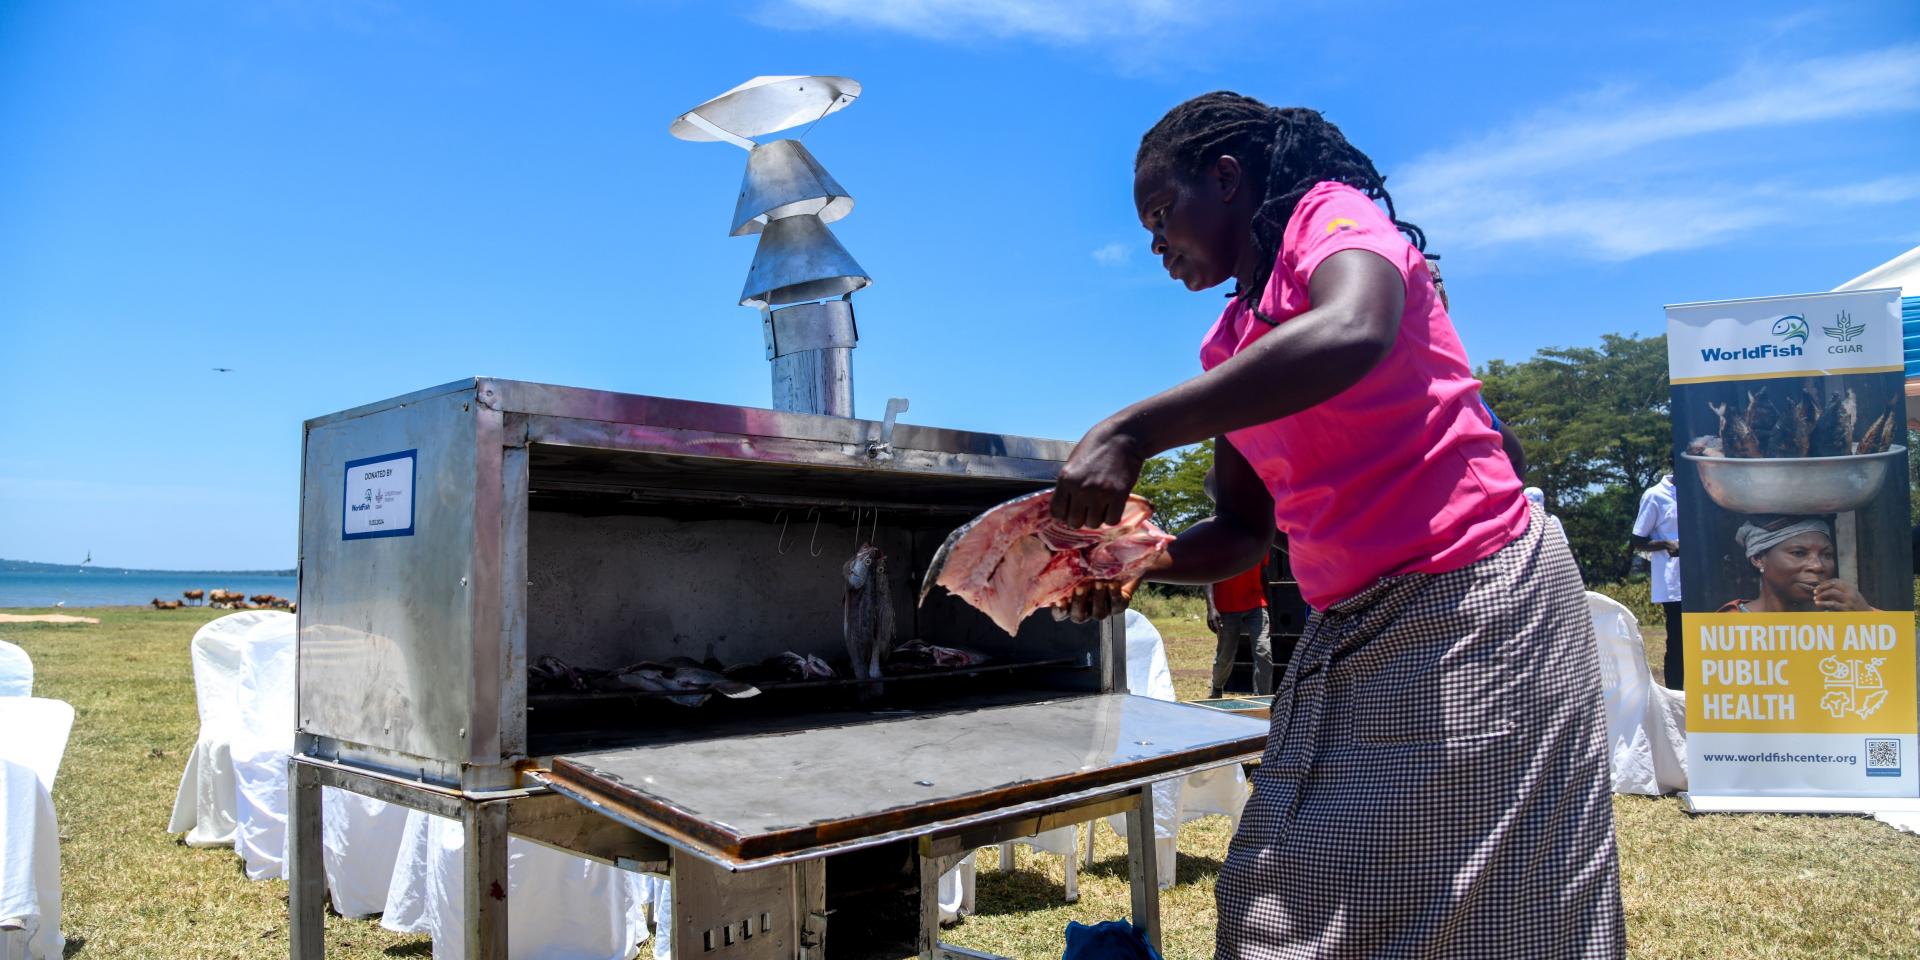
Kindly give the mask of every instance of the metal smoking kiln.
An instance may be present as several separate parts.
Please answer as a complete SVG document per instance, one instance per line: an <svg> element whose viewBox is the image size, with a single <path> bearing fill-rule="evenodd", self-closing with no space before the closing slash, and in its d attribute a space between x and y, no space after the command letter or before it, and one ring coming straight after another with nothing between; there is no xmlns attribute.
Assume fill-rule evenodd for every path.
<svg viewBox="0 0 1920 960"><path fill-rule="evenodd" d="M983 956L939 942L937 879L971 849L1123 811L1133 836L1152 835L1151 782L1249 758L1265 740L1262 722L1129 695L1121 618L1083 626L1035 616L1012 638L945 593L914 606L920 576L946 534L990 505L1051 485L1071 448L1060 442L895 423L896 403L882 422L482 378L464 380L308 421L303 442L296 748L290 775L291 944L295 960L322 957L321 787L343 788L463 822L466 956L506 960L508 835L672 880L674 956L734 960ZM843 668L843 563L865 543L884 552L897 642L941 652L862 681ZM832 373L843 370L849 409L852 370L831 337L815 337L783 357L821 389L788 394L837 401ZM1154 843L1130 843L1133 918L1159 940ZM833 675L760 676L722 688L720 674L785 659L831 663ZM677 677L715 675L715 685L660 689L624 682L672 665ZM851 302L831 283L810 304ZM761 221L763 252L785 218ZM827 197L807 218L840 212ZM779 311L766 312L770 351Z"/></svg>

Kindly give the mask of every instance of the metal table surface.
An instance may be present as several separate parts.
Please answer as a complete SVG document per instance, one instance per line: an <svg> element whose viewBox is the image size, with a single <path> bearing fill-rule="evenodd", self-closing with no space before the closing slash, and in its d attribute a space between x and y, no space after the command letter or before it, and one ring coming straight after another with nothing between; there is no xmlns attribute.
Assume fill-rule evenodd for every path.
<svg viewBox="0 0 1920 960"><path fill-rule="evenodd" d="M1140 782L1240 759L1261 749L1268 730L1266 723L1213 710L1122 694L1104 694L952 712L888 716L802 731L610 749L559 756L552 762L551 785L669 842L728 864L745 865L870 838L908 836L972 817Z"/></svg>

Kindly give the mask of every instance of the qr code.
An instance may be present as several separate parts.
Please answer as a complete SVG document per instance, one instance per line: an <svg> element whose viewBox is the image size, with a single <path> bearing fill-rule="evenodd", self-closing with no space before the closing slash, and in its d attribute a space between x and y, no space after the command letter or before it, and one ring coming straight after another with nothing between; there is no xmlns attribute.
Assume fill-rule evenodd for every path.
<svg viewBox="0 0 1920 960"><path fill-rule="evenodd" d="M1870 776L1898 776L1900 769L1900 742L1896 739L1886 739L1870 738L1865 741L1866 755L1865 761L1866 773Z"/></svg>

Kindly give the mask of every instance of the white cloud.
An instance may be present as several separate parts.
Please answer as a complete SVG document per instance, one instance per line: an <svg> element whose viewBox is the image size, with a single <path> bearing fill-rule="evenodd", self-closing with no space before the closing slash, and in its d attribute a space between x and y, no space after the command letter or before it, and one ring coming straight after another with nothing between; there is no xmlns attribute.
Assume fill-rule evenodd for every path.
<svg viewBox="0 0 1920 960"><path fill-rule="evenodd" d="M764 8L768 13L778 12L784 22L841 23L900 32L940 40L1017 37L1067 43L1084 43L1103 38L1141 36L1162 28L1195 20L1200 12L1193 3L1182 4L1164 0L1118 0L1096 5L1058 0L777 0Z"/></svg>
<svg viewBox="0 0 1920 960"><path fill-rule="evenodd" d="M1854 55L1747 67L1696 90L1671 93L1614 90L1595 93L1467 142L1422 157L1395 174L1390 185L1406 216L1425 227L1438 246L1484 246L1523 242L1560 243L1601 259L1626 259L1660 252L1704 246L1757 226L1804 221L1834 207L1900 202L1920 196L1920 176L1898 175L1852 184L1825 184L1818 155L1792 150L1767 159L1769 176L1793 178L1796 173L1807 182L1748 182L1712 168L1726 160L1720 141L1729 135L1907 112L1920 108L1920 45L1905 45ZM1812 164L1800 172L1789 168L1802 159Z"/></svg>
<svg viewBox="0 0 1920 960"><path fill-rule="evenodd" d="M1125 263L1128 259L1133 246L1120 242L1111 242L1093 250L1091 254L1094 260L1102 266L1117 266Z"/></svg>
<svg viewBox="0 0 1920 960"><path fill-rule="evenodd" d="M1836 203L1862 205L1906 202L1920 196L1920 175L1892 176L1866 182L1821 189L1813 191L1814 197Z"/></svg>

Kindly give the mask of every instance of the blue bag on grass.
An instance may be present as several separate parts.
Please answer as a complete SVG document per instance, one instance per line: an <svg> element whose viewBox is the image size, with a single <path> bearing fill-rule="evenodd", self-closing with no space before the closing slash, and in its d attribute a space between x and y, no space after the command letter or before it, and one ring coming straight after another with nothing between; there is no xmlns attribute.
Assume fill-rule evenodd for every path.
<svg viewBox="0 0 1920 960"><path fill-rule="evenodd" d="M1114 920L1090 926L1070 921L1066 929L1066 945L1061 960L1163 960L1148 942L1143 932L1126 920Z"/></svg>

